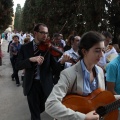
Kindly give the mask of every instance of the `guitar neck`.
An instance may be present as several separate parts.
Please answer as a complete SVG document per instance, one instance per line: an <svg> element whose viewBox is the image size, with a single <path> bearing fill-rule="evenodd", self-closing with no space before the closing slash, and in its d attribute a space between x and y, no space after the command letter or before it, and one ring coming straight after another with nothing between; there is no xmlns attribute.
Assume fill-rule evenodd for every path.
<svg viewBox="0 0 120 120"><path fill-rule="evenodd" d="M103 116L108 113L118 108L119 106L120 108L120 99L118 100L116 100L116 101L109 104L105 106L101 106L97 108L96 112L101 116Z"/></svg>
<svg viewBox="0 0 120 120"><path fill-rule="evenodd" d="M105 106L107 110L107 114L108 113L118 108L119 106L120 108L120 99L118 100L117 100L114 102L110 104Z"/></svg>

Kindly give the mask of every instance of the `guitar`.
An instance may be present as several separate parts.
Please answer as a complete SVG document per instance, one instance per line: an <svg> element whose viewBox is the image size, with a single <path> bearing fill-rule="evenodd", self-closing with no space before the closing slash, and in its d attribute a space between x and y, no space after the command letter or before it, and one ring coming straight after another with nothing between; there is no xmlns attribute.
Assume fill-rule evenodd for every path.
<svg viewBox="0 0 120 120"><path fill-rule="evenodd" d="M100 117L100 120L117 120L118 118L118 111L117 109L120 105L120 99L116 100L114 96L111 92L107 91L104 91L100 89L98 89L94 91L89 95L84 97L85 96L73 95L68 95L64 98L63 99L62 103L68 108L73 109L71 110L77 111L82 113L86 113L85 114L91 111L96 110L96 113L98 113Z"/></svg>

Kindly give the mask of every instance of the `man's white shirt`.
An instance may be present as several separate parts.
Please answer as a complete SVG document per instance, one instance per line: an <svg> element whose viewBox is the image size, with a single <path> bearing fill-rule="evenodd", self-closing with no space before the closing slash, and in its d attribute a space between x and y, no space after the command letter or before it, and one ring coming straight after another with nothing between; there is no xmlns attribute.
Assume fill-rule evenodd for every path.
<svg viewBox="0 0 120 120"><path fill-rule="evenodd" d="M64 52L64 54L69 55L72 59L77 60L79 59L79 54L72 49L74 48L71 48L71 49ZM65 64L64 68L68 68L68 67L72 66L72 63L68 62L65 62ZM57 61L59 61L63 58L63 54L60 59Z"/></svg>

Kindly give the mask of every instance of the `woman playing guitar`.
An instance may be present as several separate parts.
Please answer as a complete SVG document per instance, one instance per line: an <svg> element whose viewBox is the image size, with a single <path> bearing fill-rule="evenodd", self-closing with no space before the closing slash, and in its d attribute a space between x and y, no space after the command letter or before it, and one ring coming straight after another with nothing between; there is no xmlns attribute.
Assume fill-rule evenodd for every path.
<svg viewBox="0 0 120 120"><path fill-rule="evenodd" d="M45 107L46 112L53 117L59 120L100 120L104 118L104 120L117 120L118 114L117 107L115 106L120 106L120 100L119 100L114 103L115 99L113 95L109 92L107 91L103 92L98 89L100 89L105 90L104 77L103 69L96 65L98 61L99 61L103 54L104 48L104 38L100 33L91 31L86 33L81 37L81 40L79 44L79 55L81 56L80 61L79 61L74 65L73 66L66 69L61 72L59 81L58 82L54 87L51 93L46 102ZM100 106L102 106L106 103L107 104L105 107L99 107L98 104L100 104ZM77 97L73 95L72 98L70 95L73 94L77 95ZM114 102L109 105L108 106L109 99L111 103L112 102ZM112 115L112 117L110 114L106 115L109 111ZM115 112L111 113L112 109L112 107L114 111ZM81 96L82 98L80 99L76 99ZM74 106L78 103L79 106ZM97 109L98 106L99 108Z"/></svg>
<svg viewBox="0 0 120 120"><path fill-rule="evenodd" d="M58 82L54 87L51 93L46 102L46 112L53 117L59 120L99 120L99 116L95 110L95 109L92 110L87 113L80 112L72 110L73 109L68 108L64 105L62 103L63 98L67 95L72 94L76 94L82 96L87 96L95 90L99 88L103 89L104 91L105 87L104 80L104 75L103 71L100 67L96 65L98 61L99 61L103 54L104 44L104 38L100 33L91 31L86 33L81 37L81 39L79 45L79 49L80 61L79 61L74 65L73 66L66 69L61 72L59 81ZM78 101L76 100L76 102L80 102Z"/></svg>

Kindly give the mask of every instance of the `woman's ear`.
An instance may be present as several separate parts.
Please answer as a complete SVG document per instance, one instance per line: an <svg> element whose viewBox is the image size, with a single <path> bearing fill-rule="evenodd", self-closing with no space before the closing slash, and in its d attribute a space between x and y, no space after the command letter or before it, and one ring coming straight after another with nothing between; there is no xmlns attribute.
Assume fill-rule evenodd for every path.
<svg viewBox="0 0 120 120"><path fill-rule="evenodd" d="M83 49L81 51L84 56L86 55L86 51L87 50Z"/></svg>

